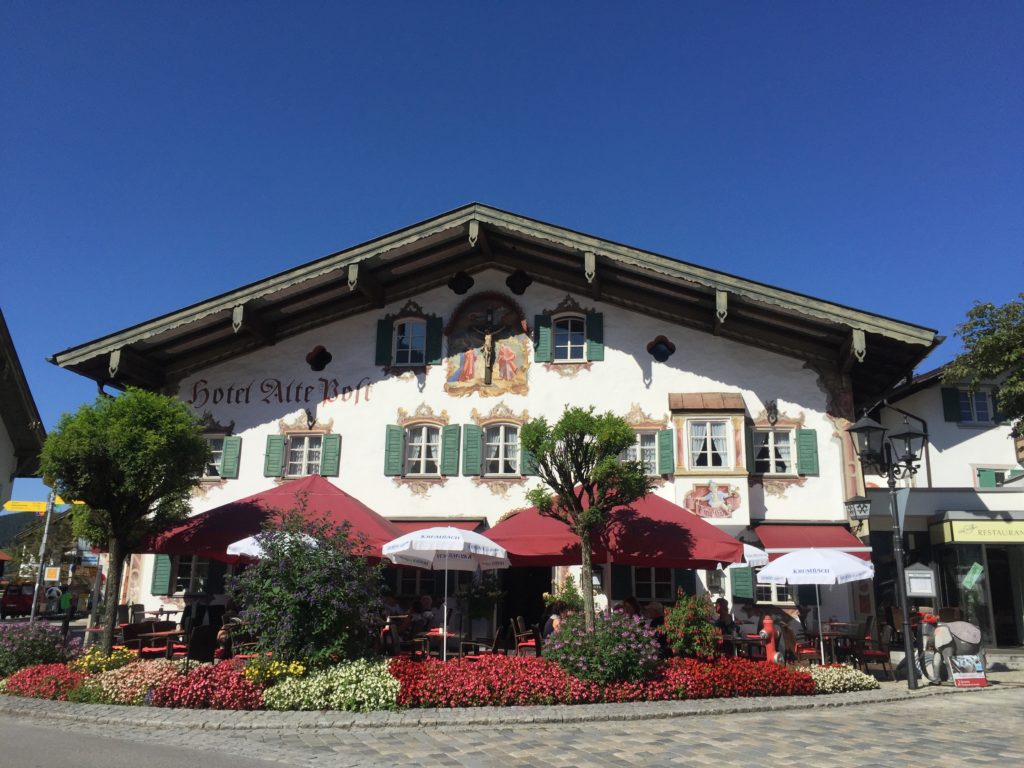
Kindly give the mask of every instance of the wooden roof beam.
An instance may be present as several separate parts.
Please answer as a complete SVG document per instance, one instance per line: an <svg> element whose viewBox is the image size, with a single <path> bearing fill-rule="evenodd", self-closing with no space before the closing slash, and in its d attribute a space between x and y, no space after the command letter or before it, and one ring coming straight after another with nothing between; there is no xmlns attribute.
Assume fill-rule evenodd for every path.
<svg viewBox="0 0 1024 768"><path fill-rule="evenodd" d="M236 335L243 331L257 340L264 345L273 345L276 341L274 329L258 314L251 304L239 304L232 309L232 329Z"/></svg>
<svg viewBox="0 0 1024 768"><path fill-rule="evenodd" d="M347 273L347 284L350 291L359 290L370 302L371 306L378 308L385 306L385 291L379 282L371 272L364 269L360 275L360 262L348 264Z"/></svg>

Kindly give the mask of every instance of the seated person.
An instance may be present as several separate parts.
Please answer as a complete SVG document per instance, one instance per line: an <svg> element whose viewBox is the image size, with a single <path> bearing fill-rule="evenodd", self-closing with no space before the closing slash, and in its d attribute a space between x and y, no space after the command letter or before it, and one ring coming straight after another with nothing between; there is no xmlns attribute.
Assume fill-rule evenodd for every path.
<svg viewBox="0 0 1024 768"><path fill-rule="evenodd" d="M542 637L545 639L549 638L552 634L558 631L561 623L561 614L567 610L566 604L560 600L555 600L550 607L550 613L546 621L542 631Z"/></svg>
<svg viewBox="0 0 1024 768"><path fill-rule="evenodd" d="M720 597L715 602L715 609L716 615L714 621L715 626L719 628L722 632L723 636L730 636L736 633L738 629L735 619L729 609L729 605L728 600L724 597Z"/></svg>
<svg viewBox="0 0 1024 768"><path fill-rule="evenodd" d="M438 625L433 607L433 601L430 595L424 594L419 599L418 605L414 606L411 621L411 628L414 633L421 633L426 632Z"/></svg>

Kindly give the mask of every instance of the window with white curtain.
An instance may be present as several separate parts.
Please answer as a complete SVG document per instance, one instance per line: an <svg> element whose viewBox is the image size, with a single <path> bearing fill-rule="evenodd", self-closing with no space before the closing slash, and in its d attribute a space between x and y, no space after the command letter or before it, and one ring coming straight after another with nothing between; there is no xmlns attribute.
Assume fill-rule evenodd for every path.
<svg viewBox="0 0 1024 768"><path fill-rule="evenodd" d="M754 472L764 474L795 474L796 470L793 458L793 442L791 430L757 430L753 432Z"/></svg>
<svg viewBox="0 0 1024 768"><path fill-rule="evenodd" d="M437 475L439 471L440 443L440 431L438 427L427 425L414 425L407 428L406 433L406 475Z"/></svg>
<svg viewBox="0 0 1024 768"><path fill-rule="evenodd" d="M518 450L518 427L510 424L502 424L487 427L485 431L485 438L484 475L517 475L519 471Z"/></svg>
<svg viewBox="0 0 1024 768"><path fill-rule="evenodd" d="M732 468L729 449L729 422L725 419L713 419L711 420L692 420L687 422L687 429L689 449L689 468Z"/></svg>

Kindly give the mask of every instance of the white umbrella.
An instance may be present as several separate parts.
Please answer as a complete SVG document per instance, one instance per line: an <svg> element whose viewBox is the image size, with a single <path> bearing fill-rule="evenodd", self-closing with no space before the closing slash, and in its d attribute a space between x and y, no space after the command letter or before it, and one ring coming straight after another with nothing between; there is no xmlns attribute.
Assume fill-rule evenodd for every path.
<svg viewBox="0 0 1024 768"><path fill-rule="evenodd" d="M743 547L743 563L732 563L726 568L749 567L759 567L768 564L768 556L765 551L744 542Z"/></svg>
<svg viewBox="0 0 1024 768"><path fill-rule="evenodd" d="M228 555L243 556L259 559L264 557L265 553L261 545L257 536L249 536L228 545L226 552ZM306 534L297 534L299 540L315 545L316 543L312 537Z"/></svg>
<svg viewBox="0 0 1024 768"><path fill-rule="evenodd" d="M760 570L756 576L759 584L778 584L815 585L815 589L822 658L824 662L824 643L821 634L821 615L818 585L842 584L874 577L874 565L869 561L863 560L840 550L807 548L795 551L783 555Z"/></svg>
<svg viewBox="0 0 1024 768"><path fill-rule="evenodd" d="M481 534L451 527L431 527L408 533L385 544L382 549L383 556L395 564L445 571L444 586L444 607L442 652L445 661L447 650L447 570L472 571L502 569L510 566L506 550Z"/></svg>

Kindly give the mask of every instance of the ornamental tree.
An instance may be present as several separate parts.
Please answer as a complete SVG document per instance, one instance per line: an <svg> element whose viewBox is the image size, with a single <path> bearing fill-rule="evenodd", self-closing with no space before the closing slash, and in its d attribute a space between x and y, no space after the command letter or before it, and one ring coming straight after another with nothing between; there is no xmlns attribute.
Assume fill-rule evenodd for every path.
<svg viewBox="0 0 1024 768"><path fill-rule="evenodd" d="M261 552L261 558L229 583L228 590L239 606L242 620L256 628L257 648L284 662L300 661L312 667L320 667L370 654L384 620L381 565L372 565L367 558L368 549L361 540L352 536L348 524L338 527L324 521L309 520L305 514L306 497L299 493L296 508L284 512L256 537Z"/></svg>
<svg viewBox="0 0 1024 768"><path fill-rule="evenodd" d="M592 633L595 616L592 583L592 538L606 531L612 509L630 504L648 493L654 485L639 462L619 460L620 454L636 442L635 432L624 419L611 413L595 414L594 408L566 407L562 417L552 426L543 417L529 421L521 429L521 440L524 451L534 459L537 474L544 484L527 492L527 498L542 514L565 523L580 539L585 630Z"/></svg>
<svg viewBox="0 0 1024 768"><path fill-rule="evenodd" d="M972 390L980 386L982 382L1004 376L995 395L996 410L1004 417L1011 420L1013 437L1024 437L1024 292L1015 300L998 307L990 303L977 304L968 312L967 320L958 326L955 333L963 340L964 352L948 365L943 375L943 381L949 383L966 381Z"/></svg>
<svg viewBox="0 0 1024 768"><path fill-rule="evenodd" d="M52 479L54 489L65 498L85 502L72 508L75 534L106 547L109 557L101 647L106 655L111 651L120 584L125 558L134 552L150 531L186 516L191 489L198 483L209 456L209 448L202 436L202 428L183 402L167 396L130 387L116 398L101 394L92 405L84 405L74 414L65 413L48 436L41 455L41 469L43 476Z"/></svg>

